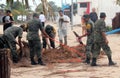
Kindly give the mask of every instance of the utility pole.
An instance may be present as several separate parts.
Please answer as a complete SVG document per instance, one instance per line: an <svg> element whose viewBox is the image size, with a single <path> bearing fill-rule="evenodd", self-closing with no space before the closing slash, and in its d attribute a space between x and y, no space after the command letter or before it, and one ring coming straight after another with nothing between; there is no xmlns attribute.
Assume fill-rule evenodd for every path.
<svg viewBox="0 0 120 78"><path fill-rule="evenodd" d="M61 0L61 6L63 9L63 0Z"/></svg>
<svg viewBox="0 0 120 78"><path fill-rule="evenodd" d="M65 0L65 4L67 4L66 0Z"/></svg>
<svg viewBox="0 0 120 78"><path fill-rule="evenodd" d="M73 30L73 0L71 0L71 30Z"/></svg>

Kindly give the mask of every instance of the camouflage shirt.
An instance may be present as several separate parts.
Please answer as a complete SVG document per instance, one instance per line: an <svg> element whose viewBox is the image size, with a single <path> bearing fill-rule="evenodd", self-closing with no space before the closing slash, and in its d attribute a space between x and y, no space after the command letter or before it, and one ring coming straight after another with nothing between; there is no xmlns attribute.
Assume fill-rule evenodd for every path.
<svg viewBox="0 0 120 78"><path fill-rule="evenodd" d="M96 21L94 29L94 38L95 42L103 42L104 40L103 35L102 37L102 32L106 32L106 25L104 20L103 19L99 19L101 20Z"/></svg>
<svg viewBox="0 0 120 78"><path fill-rule="evenodd" d="M8 37L6 38L9 38L9 40L13 41L17 41L14 39L18 36L20 38L22 38L23 30L21 27L17 27L13 26L8 28L4 31L4 35Z"/></svg>
<svg viewBox="0 0 120 78"><path fill-rule="evenodd" d="M93 27L94 29L94 24L90 19L86 24L86 29L89 37L90 36L93 34L93 29L94 31Z"/></svg>
<svg viewBox="0 0 120 78"><path fill-rule="evenodd" d="M33 19L29 21L28 20L27 27L27 33L28 31L27 36L27 40L40 40L39 33L39 29L42 30L43 30L43 27L39 19L33 18L35 19Z"/></svg>

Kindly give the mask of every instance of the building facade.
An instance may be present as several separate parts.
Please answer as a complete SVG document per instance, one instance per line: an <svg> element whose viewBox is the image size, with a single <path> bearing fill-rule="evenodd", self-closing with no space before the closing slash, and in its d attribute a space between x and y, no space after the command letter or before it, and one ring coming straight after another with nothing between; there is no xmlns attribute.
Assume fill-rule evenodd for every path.
<svg viewBox="0 0 120 78"><path fill-rule="evenodd" d="M77 12L78 10L78 14L80 17L86 12L88 14L91 12L92 8L96 8L96 11L99 17L100 12L105 12L107 16L106 21L107 25L111 25L112 24L112 20L118 11L119 13L120 11L120 6L118 5L116 5L116 0L77 0L78 8Z"/></svg>

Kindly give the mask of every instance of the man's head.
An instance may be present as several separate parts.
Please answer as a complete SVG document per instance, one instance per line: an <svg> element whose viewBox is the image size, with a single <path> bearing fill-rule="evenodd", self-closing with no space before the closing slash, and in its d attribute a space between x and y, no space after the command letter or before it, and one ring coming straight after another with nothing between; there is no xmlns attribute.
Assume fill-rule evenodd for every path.
<svg viewBox="0 0 120 78"><path fill-rule="evenodd" d="M6 10L6 15L10 15L9 16L11 15L11 11L10 10Z"/></svg>
<svg viewBox="0 0 120 78"><path fill-rule="evenodd" d="M85 22L88 22L90 18L91 17L87 14L83 15L83 18Z"/></svg>
<svg viewBox="0 0 120 78"><path fill-rule="evenodd" d="M59 13L60 16L63 16L64 15L62 10L60 10Z"/></svg>
<svg viewBox="0 0 120 78"><path fill-rule="evenodd" d="M33 18L39 18L39 14L35 13L33 14Z"/></svg>
<svg viewBox="0 0 120 78"><path fill-rule="evenodd" d="M92 8L92 12L95 12L97 10L94 8Z"/></svg>
<svg viewBox="0 0 120 78"><path fill-rule="evenodd" d="M103 12L100 13L100 18L106 19L104 18L106 18L106 14Z"/></svg>
<svg viewBox="0 0 120 78"><path fill-rule="evenodd" d="M43 12L40 12L40 14L43 14Z"/></svg>
<svg viewBox="0 0 120 78"><path fill-rule="evenodd" d="M23 24L19 26L24 30L22 31L26 31L26 27L25 24Z"/></svg>

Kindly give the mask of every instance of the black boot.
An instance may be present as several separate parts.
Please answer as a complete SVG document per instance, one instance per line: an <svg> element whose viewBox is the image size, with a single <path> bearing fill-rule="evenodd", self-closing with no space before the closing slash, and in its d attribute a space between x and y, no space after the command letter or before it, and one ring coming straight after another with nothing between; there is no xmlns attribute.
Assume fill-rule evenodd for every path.
<svg viewBox="0 0 120 78"><path fill-rule="evenodd" d="M35 58L31 58L31 65L37 65L37 64L34 59Z"/></svg>
<svg viewBox="0 0 120 78"><path fill-rule="evenodd" d="M92 61L91 66L97 66L96 62L96 58L92 58Z"/></svg>
<svg viewBox="0 0 120 78"><path fill-rule="evenodd" d="M117 64L113 62L111 57L108 57L109 62L109 66L114 65L115 65Z"/></svg>
<svg viewBox="0 0 120 78"><path fill-rule="evenodd" d="M18 63L18 58L16 57L11 58L13 59L13 63Z"/></svg>
<svg viewBox="0 0 120 78"><path fill-rule="evenodd" d="M38 60L38 64L45 66L45 65L40 57Z"/></svg>
<svg viewBox="0 0 120 78"><path fill-rule="evenodd" d="M83 63L91 64L90 63L90 58L86 58L86 59Z"/></svg>

